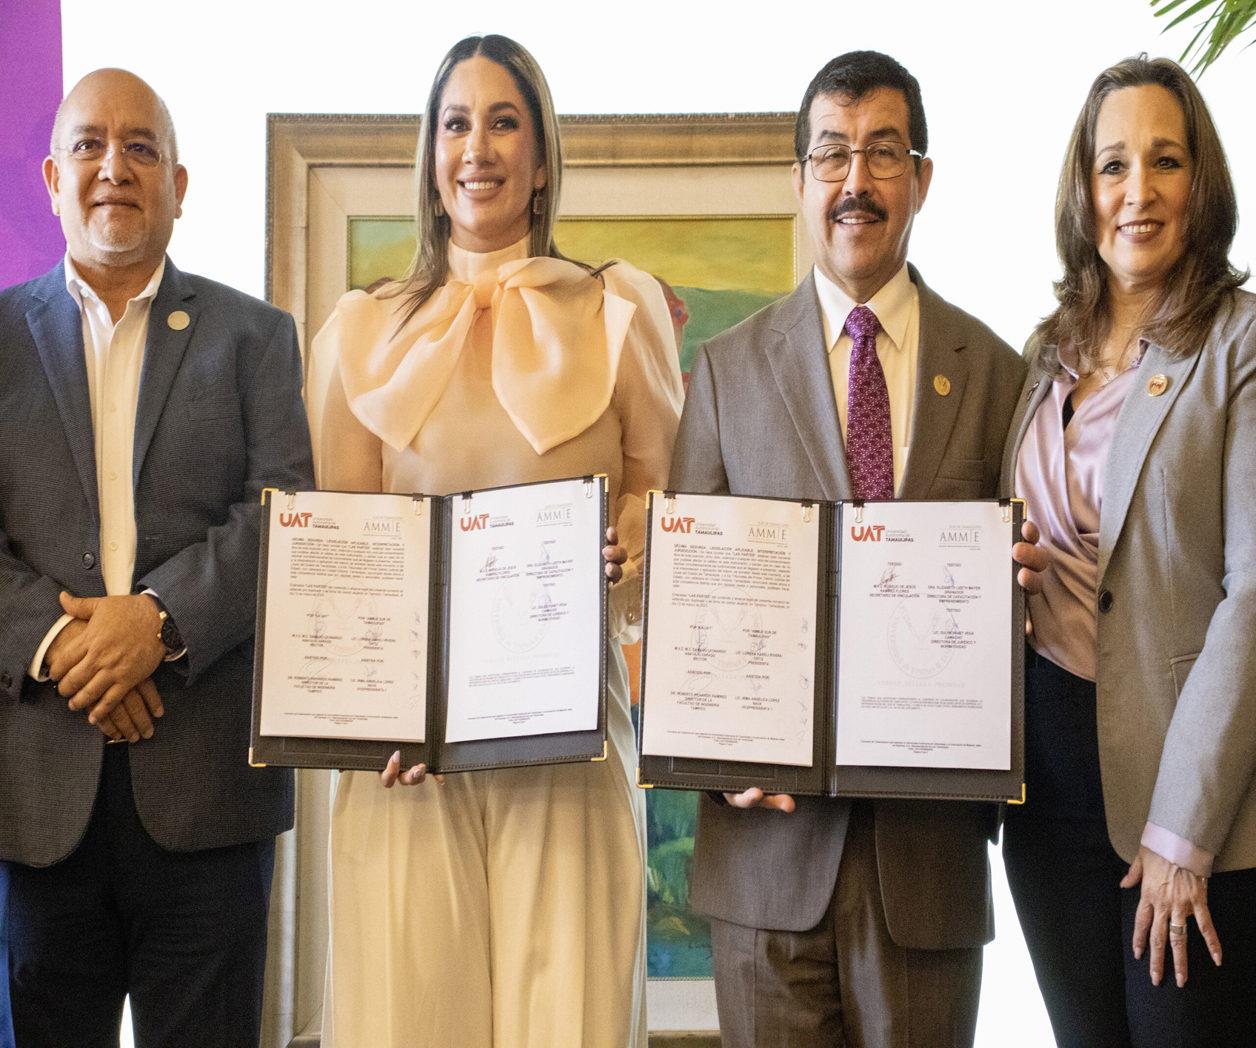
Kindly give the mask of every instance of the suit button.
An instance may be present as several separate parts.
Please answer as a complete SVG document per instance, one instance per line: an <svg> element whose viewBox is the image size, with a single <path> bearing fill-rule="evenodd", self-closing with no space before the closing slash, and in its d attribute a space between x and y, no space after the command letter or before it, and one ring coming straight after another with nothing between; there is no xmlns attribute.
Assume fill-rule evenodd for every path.
<svg viewBox="0 0 1256 1048"><path fill-rule="evenodd" d="M7 689L11 687L12 683L12 678L8 673L0 674L0 687Z"/></svg>
<svg viewBox="0 0 1256 1048"><path fill-rule="evenodd" d="M1099 594L1098 601L1099 612L1106 613L1110 611L1114 602L1114 598L1112 592L1106 589Z"/></svg>
<svg viewBox="0 0 1256 1048"><path fill-rule="evenodd" d="M85 552L82 556L82 562L85 567L90 569L95 566L96 560L95 556L90 552Z"/></svg>

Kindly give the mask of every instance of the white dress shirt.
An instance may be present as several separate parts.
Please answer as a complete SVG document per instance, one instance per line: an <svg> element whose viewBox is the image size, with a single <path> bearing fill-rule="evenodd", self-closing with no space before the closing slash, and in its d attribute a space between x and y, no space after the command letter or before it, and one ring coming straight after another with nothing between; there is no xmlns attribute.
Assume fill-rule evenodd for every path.
<svg viewBox="0 0 1256 1048"><path fill-rule="evenodd" d="M164 273L164 258L141 293L129 301L122 317L114 324L107 305L80 276L67 253L65 260L66 288L80 309L94 441L100 518L100 562L107 595L124 595L132 592L137 537L132 473L136 415L151 307ZM45 636L28 670L34 679L45 679L42 670L47 648L72 617L64 614Z"/></svg>
<svg viewBox="0 0 1256 1048"><path fill-rule="evenodd" d="M890 406L894 480L896 492L900 489L908 452L915 397L919 342L919 295L905 265L865 303L856 303L816 267L814 274L842 438L846 440L849 372L853 341L843 330L847 317L858 304L865 305L877 316L881 329L877 336L876 349L886 380Z"/></svg>

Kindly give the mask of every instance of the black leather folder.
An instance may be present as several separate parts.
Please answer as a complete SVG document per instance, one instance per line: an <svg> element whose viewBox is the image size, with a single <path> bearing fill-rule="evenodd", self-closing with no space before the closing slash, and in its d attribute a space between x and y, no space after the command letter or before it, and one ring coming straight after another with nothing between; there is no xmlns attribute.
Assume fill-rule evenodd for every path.
<svg viewBox="0 0 1256 1048"><path fill-rule="evenodd" d="M426 727L424 742L387 741L340 738L262 735L263 683L267 618L267 573L271 531L271 502L293 494L268 488L262 495L263 508L259 552L259 583L250 764L349 770L382 770L394 752L400 749L402 769L423 763L434 773L602 760L606 759L606 644L599 645L596 678L586 682L596 692L597 728L583 731L524 735L468 741L445 741L445 729L449 680L450 594L459 581L450 577L451 522L455 514L470 513L478 496L504 488L489 488L443 496L410 495L431 517L432 525L428 604L428 663ZM607 598L601 553L607 522L607 478L603 474L570 479L583 482L585 497L598 499L598 532L588 534L588 567L590 584L598 587L599 638L606 637ZM516 486L525 488L572 483L567 480ZM381 496L360 494L367 499Z"/></svg>

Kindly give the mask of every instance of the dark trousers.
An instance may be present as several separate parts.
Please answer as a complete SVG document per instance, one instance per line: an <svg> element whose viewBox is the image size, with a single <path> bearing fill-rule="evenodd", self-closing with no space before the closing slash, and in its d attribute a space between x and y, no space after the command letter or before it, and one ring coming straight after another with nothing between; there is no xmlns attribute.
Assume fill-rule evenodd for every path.
<svg viewBox="0 0 1256 1048"><path fill-rule="evenodd" d="M1099 768L1094 686L1030 651L1026 663L1026 770L1028 803L1022 808L1009 808L1004 828L1003 852L1011 891L1059 1048L1249 1048L1256 1043L1256 870L1216 874L1209 880L1208 901L1223 947L1223 967L1216 969L1193 922L1189 923L1189 977L1185 988L1175 986L1171 956L1166 949L1165 975L1159 988L1151 986L1148 951L1136 962L1131 946L1139 888L1122 890L1117 886L1129 867L1112 848L1106 826Z"/></svg>
<svg viewBox="0 0 1256 1048"><path fill-rule="evenodd" d="M14 1024L18 1048L117 1048L124 998L130 993L136 1048L255 1048L259 1039L269 891L274 861L274 840L187 853L165 851L147 835L134 808L126 745L107 746L99 795L84 839L68 858L46 869L8 863L10 886L8 903L10 980Z"/></svg>

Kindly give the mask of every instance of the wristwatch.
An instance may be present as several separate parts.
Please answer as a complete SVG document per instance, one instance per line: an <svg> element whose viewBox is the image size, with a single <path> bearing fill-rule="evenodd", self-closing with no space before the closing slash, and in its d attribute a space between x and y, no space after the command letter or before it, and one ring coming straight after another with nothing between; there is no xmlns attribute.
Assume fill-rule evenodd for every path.
<svg viewBox="0 0 1256 1048"><path fill-rule="evenodd" d="M177 627L162 603L151 593L147 593L157 607L160 620L160 628L157 636L165 650L164 661L173 661L183 656L186 652L186 646Z"/></svg>

